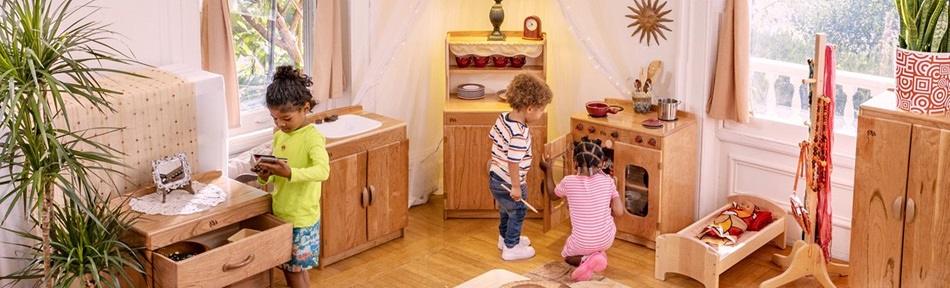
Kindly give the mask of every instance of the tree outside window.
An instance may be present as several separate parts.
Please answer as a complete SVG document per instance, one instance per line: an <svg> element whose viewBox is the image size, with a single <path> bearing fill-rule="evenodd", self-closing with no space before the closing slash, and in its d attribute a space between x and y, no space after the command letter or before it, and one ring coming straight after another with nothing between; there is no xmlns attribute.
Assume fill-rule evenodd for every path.
<svg viewBox="0 0 950 288"><path fill-rule="evenodd" d="M307 12L315 8L315 3L306 3L302 0L230 0L231 17L241 106L242 113L264 108L264 94L276 67L283 65L294 65L299 68L304 68L306 43L310 43L310 35L304 32L305 28L310 26L312 14Z"/></svg>

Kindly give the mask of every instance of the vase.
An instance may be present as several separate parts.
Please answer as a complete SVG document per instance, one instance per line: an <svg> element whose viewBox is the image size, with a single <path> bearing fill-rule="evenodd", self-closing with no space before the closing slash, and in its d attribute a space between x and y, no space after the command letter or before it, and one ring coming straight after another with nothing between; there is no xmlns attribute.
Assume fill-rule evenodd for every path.
<svg viewBox="0 0 950 288"><path fill-rule="evenodd" d="M488 37L488 41L503 41L507 38L500 30L500 26L504 20L504 11L501 2L504 0L494 0L495 4L491 8L489 16L491 24L493 25L493 30Z"/></svg>
<svg viewBox="0 0 950 288"><path fill-rule="evenodd" d="M941 113L948 111L948 92L950 92L950 53L936 53L920 52L897 48L896 53L895 77L898 108L907 111L925 114Z"/></svg>

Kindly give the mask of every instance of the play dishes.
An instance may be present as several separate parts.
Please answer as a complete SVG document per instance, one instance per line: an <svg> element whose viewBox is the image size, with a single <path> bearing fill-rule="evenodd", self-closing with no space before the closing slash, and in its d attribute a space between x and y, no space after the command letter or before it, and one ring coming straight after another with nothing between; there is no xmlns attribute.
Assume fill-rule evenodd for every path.
<svg viewBox="0 0 950 288"><path fill-rule="evenodd" d="M480 99L484 97L484 86L480 84L470 83L465 83L467 84L462 84L458 86L458 92L457 96L461 99L469 100Z"/></svg>
<svg viewBox="0 0 950 288"><path fill-rule="evenodd" d="M608 113L615 114L620 111L624 111L623 107L616 105L609 105L601 101L591 101L586 104L586 109L590 116L595 117L605 117Z"/></svg>
<svg viewBox="0 0 950 288"><path fill-rule="evenodd" d="M645 127L650 128L662 128L663 126L663 122L656 118L649 118L645 120L640 123Z"/></svg>
<svg viewBox="0 0 950 288"><path fill-rule="evenodd" d="M201 253L208 251L209 247L201 243L189 241L180 241L158 249L156 252L176 262L188 259Z"/></svg>
<svg viewBox="0 0 950 288"><path fill-rule="evenodd" d="M507 101L508 97L507 99L506 89L502 89L498 91L497 90L496 94L499 99L503 101Z"/></svg>

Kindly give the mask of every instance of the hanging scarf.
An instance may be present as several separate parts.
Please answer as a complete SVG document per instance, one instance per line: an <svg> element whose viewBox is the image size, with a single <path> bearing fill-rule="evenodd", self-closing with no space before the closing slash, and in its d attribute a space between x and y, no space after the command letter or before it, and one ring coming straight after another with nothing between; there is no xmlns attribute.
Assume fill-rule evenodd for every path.
<svg viewBox="0 0 950 288"><path fill-rule="evenodd" d="M816 132L815 147L819 159L827 163L823 166L816 167L818 187L817 192L818 197L817 224L817 242L821 248L826 261L830 261L830 249L832 237L831 184L832 157L833 129L833 121L835 113L835 68L834 45L826 45L825 49L824 78L823 96L827 97L824 105L819 105L819 117L825 118L816 123L819 128Z"/></svg>

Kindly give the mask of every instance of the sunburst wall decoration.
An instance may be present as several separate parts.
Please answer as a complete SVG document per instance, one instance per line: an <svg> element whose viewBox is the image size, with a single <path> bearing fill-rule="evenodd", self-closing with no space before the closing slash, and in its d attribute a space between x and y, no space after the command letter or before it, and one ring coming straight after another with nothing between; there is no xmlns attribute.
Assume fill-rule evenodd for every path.
<svg viewBox="0 0 950 288"><path fill-rule="evenodd" d="M637 26L630 37L635 37L638 33L640 34L639 41L642 43L645 37L648 46L650 46L651 37L658 46L660 37L667 41L667 39L662 30L673 31L662 23L672 23L674 21L663 17L671 12L671 10L661 11L667 5L666 1L659 5L659 0L633 0L637 8L627 6L634 14L625 16L634 20L627 28Z"/></svg>

